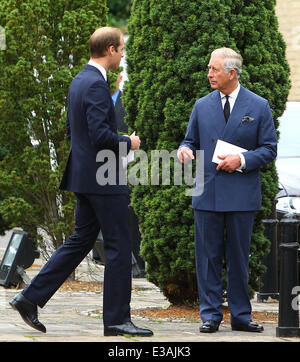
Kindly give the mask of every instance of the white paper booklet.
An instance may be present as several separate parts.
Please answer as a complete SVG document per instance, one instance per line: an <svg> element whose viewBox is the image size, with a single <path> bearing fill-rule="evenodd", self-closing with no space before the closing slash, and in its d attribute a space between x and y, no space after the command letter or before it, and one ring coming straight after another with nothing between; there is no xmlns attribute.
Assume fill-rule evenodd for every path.
<svg viewBox="0 0 300 362"><path fill-rule="evenodd" d="M220 156L228 154L239 154L248 150L224 141L218 139L216 145L213 156L212 161L213 162L218 164L223 160L221 160L217 157Z"/></svg>

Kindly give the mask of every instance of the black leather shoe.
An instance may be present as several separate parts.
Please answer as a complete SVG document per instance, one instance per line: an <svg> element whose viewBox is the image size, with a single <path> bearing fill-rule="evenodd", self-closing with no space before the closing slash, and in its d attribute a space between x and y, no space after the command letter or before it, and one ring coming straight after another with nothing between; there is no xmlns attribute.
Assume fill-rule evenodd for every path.
<svg viewBox="0 0 300 362"><path fill-rule="evenodd" d="M136 326L130 321L120 325L106 326L104 326L104 336L115 336L127 334L133 336L143 336L148 337L153 335L152 331L148 329L140 328Z"/></svg>
<svg viewBox="0 0 300 362"><path fill-rule="evenodd" d="M44 325L40 323L38 319L37 306L24 297L20 292L19 294L14 297L9 303L12 307L14 309L18 311L23 319L25 323L26 323L33 328L41 332L46 333L46 329Z"/></svg>
<svg viewBox="0 0 300 362"><path fill-rule="evenodd" d="M232 324L232 330L238 331L255 332L260 332L264 331L264 329L262 325L251 322L243 324Z"/></svg>
<svg viewBox="0 0 300 362"><path fill-rule="evenodd" d="M207 320L200 328L200 332L205 333L213 333L217 331L218 331L220 323L213 320Z"/></svg>

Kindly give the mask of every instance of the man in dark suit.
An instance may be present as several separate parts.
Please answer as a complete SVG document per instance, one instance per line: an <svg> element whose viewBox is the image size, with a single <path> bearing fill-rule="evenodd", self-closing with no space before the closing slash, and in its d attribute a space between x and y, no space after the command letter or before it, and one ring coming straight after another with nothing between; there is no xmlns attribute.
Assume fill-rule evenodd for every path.
<svg viewBox="0 0 300 362"><path fill-rule="evenodd" d="M277 141L271 112L268 101L244 88L239 82L242 65L242 57L231 49L223 48L213 51L208 66L208 76L213 92L197 101L192 112L185 137L178 150L178 158L182 163L194 159L196 150L204 150L204 185L202 194L193 196L192 205L194 209L195 231L196 264L200 304L200 313L203 323L199 331L209 333L217 331L222 318L222 260L225 253L228 281L227 295L231 316L231 325L233 330L261 332L263 327L252 322L248 288L248 262L252 230L255 211L261 208L260 166L273 161L277 153ZM219 155L219 164L212 162L215 147L218 139L248 150Z"/></svg>
<svg viewBox="0 0 300 362"><path fill-rule="evenodd" d="M119 132L127 133L128 131L128 127L126 123L125 124L124 119L126 115L126 111L123 106L122 99L122 92L120 89L120 84L122 81L122 74L120 73L117 79L116 84L116 89L114 93L113 92L112 97L115 107L115 111L117 123L117 128Z"/></svg>
<svg viewBox="0 0 300 362"><path fill-rule="evenodd" d="M71 140L71 146L68 160L61 184L61 189L74 192L77 200L75 222L75 232L52 256L28 287L10 301L11 306L19 312L26 323L39 331L46 332L46 327L38 320L37 306L43 307L60 286L94 246L95 241L101 229L105 241L104 246L106 257L104 281L103 314L104 330L105 336L128 334L142 336L152 336L152 331L135 326L131 321L130 310L131 286L131 252L129 232L128 187L126 183L118 181L121 172L119 146L123 142L128 150L139 150L140 144L139 136L121 136L117 134L117 127L114 108L107 79L107 72L111 69L117 69L123 56L124 40L120 30L112 27L104 27L96 30L90 39L90 49L91 59L81 72L74 78L69 89L68 100L67 133ZM98 162L97 152L107 150L113 153L117 159L115 172L116 180L112 184L103 182L96 173L104 162Z"/></svg>

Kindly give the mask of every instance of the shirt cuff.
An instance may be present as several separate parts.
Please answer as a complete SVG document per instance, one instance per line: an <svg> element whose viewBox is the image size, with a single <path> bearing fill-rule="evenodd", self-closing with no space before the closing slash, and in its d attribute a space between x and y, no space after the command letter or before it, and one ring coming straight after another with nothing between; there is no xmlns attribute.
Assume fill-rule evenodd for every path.
<svg viewBox="0 0 300 362"><path fill-rule="evenodd" d="M246 168L246 163L244 155L241 153L238 155L240 156L241 164L239 168L238 169L238 170L242 170Z"/></svg>

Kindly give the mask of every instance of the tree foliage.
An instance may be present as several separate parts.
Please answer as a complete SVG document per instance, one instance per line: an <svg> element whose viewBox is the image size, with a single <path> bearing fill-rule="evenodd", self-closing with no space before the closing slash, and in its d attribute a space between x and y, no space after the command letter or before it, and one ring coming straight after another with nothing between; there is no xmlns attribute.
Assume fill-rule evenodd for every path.
<svg viewBox="0 0 300 362"><path fill-rule="evenodd" d="M9 228L9 224L5 221L0 212L0 235L4 235L5 233ZM0 145L0 162L3 160L7 153L6 149ZM0 194L0 195L0 204L1 206L1 201L8 195Z"/></svg>
<svg viewBox="0 0 300 362"><path fill-rule="evenodd" d="M107 0L107 5L109 10L108 15L109 23L114 26L117 26L124 25L129 17L130 16L131 0Z"/></svg>
<svg viewBox="0 0 300 362"><path fill-rule="evenodd" d="M290 86L289 79L289 69L285 56L285 45L282 37L278 30L278 23L275 14L275 0L193 0L186 2L179 0L162 0L158 2L151 0L133 0L128 28L130 37L127 44L128 82L125 89L125 104L127 112L127 123L141 138L142 148L149 153L154 149L165 149L170 152L178 147L184 136L192 108L196 100L211 91L207 77L207 65L212 51L216 48L224 46L232 48L240 52L244 59L243 73L240 81L247 88L268 99L272 109L276 128L278 117L283 113ZM190 198L185 196L185 186L164 186L138 185L133 188L132 202L139 217L143 237L142 250L143 256L147 263L148 278L161 288L167 298L174 304L193 304L198 300L194 256L194 224ZM277 192L277 176L274 163L264 167L262 174L263 208L256 215L250 258L250 277L249 284L251 293L258 288L259 276L265 271L261 260L268 250L269 242L264 236L262 220L270 215L274 198Z"/></svg>
<svg viewBox="0 0 300 362"><path fill-rule="evenodd" d="M68 153L69 145L65 137L65 125L68 88L73 77L79 72L89 59L88 39L95 29L106 24L107 18L106 0L2 0L0 4L0 25L4 27L6 34L6 50L0 52L0 143L7 151L6 155L0 163L0 194L10 195L0 203L0 212L11 226L21 227L40 240L42 235L46 236L56 250L73 230L74 206L73 196L69 193L60 192L58 188Z"/></svg>

